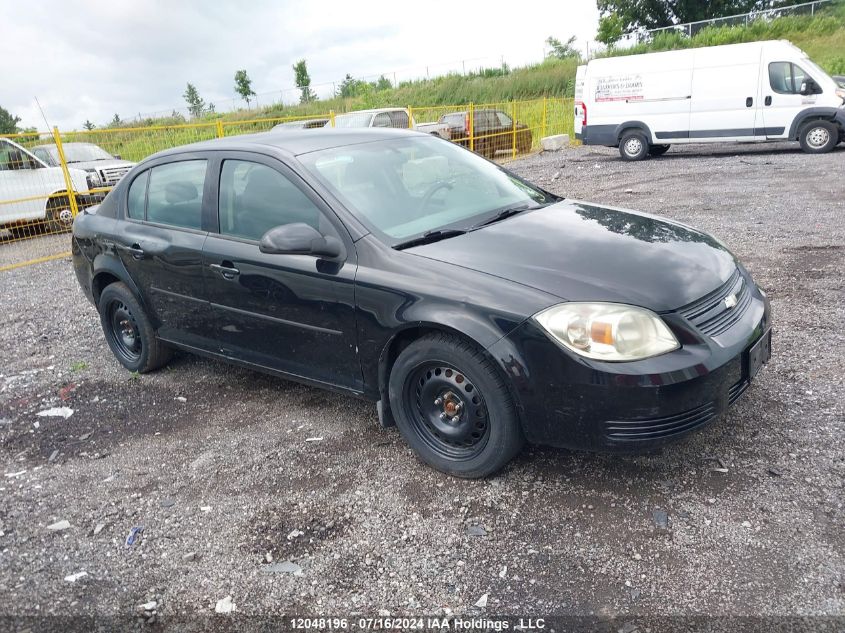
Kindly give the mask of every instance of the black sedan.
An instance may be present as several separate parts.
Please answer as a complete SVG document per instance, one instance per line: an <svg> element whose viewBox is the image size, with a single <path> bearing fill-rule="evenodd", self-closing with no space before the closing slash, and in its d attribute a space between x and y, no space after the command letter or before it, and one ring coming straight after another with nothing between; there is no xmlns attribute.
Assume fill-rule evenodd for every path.
<svg viewBox="0 0 845 633"><path fill-rule="evenodd" d="M707 424L737 399L770 355L770 304L744 268L717 239L686 226L642 214L558 198L459 146L428 135L398 129L275 132L233 137L168 150L146 159L125 176L97 209L78 215L73 228L73 262L81 287L98 310L106 339L116 357L129 371L148 372L164 365L176 348L377 401L380 423L397 427L424 462L447 473L467 477L487 476L510 462L526 441L573 448L625 451L655 446Z"/></svg>

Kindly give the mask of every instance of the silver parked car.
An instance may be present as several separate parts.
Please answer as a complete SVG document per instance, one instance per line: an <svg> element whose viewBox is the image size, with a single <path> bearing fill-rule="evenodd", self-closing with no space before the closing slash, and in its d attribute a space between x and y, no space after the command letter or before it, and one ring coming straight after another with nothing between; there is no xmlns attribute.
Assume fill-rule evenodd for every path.
<svg viewBox="0 0 845 633"><path fill-rule="evenodd" d="M66 160L72 167L83 170L94 176L92 184L97 187L113 187L136 163L124 160L117 156L112 155L97 145L91 143L71 142L62 145ZM60 166L57 148L55 144L38 145L31 149L32 153L50 166Z"/></svg>

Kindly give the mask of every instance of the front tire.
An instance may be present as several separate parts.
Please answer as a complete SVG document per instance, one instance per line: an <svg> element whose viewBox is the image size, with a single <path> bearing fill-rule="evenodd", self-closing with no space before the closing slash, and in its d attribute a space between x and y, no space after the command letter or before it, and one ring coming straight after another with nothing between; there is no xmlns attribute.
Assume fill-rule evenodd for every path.
<svg viewBox="0 0 845 633"><path fill-rule="evenodd" d="M515 407L504 379L491 360L475 347L457 336L445 333L426 335L412 343L402 351L393 366L389 380L390 405L401 434L407 443L425 463L442 472L464 478L479 478L493 474L505 466L522 448L524 441Z"/></svg>
<svg viewBox="0 0 845 633"><path fill-rule="evenodd" d="M624 160L631 161L638 161L643 160L649 156L649 144L647 139L641 131L633 130L624 133L620 139L619 150L621 156Z"/></svg>
<svg viewBox="0 0 845 633"><path fill-rule="evenodd" d="M172 350L157 339L154 328L139 302L123 282L116 282L107 286L102 292L98 304L102 326L108 345L119 362L128 370L140 373L150 372L166 364L172 356Z"/></svg>
<svg viewBox="0 0 845 633"><path fill-rule="evenodd" d="M49 200L47 205L46 214L46 231L49 233L63 233L71 230L73 222L73 216L68 197L57 197Z"/></svg>
<svg viewBox="0 0 845 633"><path fill-rule="evenodd" d="M823 120L816 120L803 125L799 134L799 140L801 148L804 152L814 154L826 153L832 151L839 141L840 137L840 131L837 125L829 121Z"/></svg>

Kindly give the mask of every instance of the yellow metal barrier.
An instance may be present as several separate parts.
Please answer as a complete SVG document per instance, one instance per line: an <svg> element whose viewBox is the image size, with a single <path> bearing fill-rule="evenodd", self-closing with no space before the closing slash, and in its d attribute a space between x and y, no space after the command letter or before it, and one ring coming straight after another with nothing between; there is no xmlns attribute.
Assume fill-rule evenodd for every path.
<svg viewBox="0 0 845 633"><path fill-rule="evenodd" d="M49 132L30 132L0 136L0 271L68 256L70 249L69 231L74 217L85 208L98 203L135 163L158 151L191 143L234 135L262 132L278 127L282 129L335 126L335 111L320 115L229 120L221 119L192 123L176 121L171 124L129 127L120 126L62 133L56 128ZM538 100L439 106L407 106L409 128L424 123L437 123L448 126L447 138L493 160L510 160L538 148L542 137L552 134L573 133L573 99L543 98Z"/></svg>

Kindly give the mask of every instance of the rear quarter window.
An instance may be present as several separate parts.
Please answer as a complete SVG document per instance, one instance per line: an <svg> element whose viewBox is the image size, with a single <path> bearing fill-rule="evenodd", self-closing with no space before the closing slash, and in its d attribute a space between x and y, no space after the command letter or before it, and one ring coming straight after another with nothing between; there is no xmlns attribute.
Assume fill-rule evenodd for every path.
<svg viewBox="0 0 845 633"><path fill-rule="evenodd" d="M149 171L144 171L132 181L128 192L127 209L128 217L139 220L143 220L145 216L145 210L147 186L149 175Z"/></svg>

